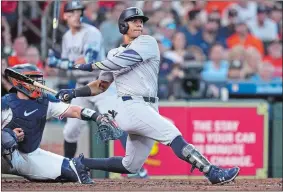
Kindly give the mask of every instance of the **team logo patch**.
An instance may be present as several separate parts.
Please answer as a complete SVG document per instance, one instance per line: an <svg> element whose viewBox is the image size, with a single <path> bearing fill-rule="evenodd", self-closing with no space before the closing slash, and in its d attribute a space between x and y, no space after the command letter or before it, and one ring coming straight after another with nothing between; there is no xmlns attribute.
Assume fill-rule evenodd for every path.
<svg viewBox="0 0 283 192"><path fill-rule="evenodd" d="M141 13L142 12L138 9L136 9L136 15L140 15Z"/></svg>
<svg viewBox="0 0 283 192"><path fill-rule="evenodd" d="M73 1L72 4L73 7L79 6L79 2L77 1Z"/></svg>

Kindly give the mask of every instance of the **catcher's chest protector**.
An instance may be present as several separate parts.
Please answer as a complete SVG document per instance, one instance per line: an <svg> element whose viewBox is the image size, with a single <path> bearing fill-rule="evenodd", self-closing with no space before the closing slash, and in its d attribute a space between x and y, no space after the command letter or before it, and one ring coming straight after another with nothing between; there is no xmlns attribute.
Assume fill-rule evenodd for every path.
<svg viewBox="0 0 283 192"><path fill-rule="evenodd" d="M13 129L16 128L22 128L24 132L24 140L18 144L18 148L20 152L28 153L32 152L38 148L40 144L45 125L48 106L48 100L44 98L40 101L34 100L23 100L17 98L16 94L7 94L2 100L2 107L11 108L12 112L12 119L5 127Z"/></svg>

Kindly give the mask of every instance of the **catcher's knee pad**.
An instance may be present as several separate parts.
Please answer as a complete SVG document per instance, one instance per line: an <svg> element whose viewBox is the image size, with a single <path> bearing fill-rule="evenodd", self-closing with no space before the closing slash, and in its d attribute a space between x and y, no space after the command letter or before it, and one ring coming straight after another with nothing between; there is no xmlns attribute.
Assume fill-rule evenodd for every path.
<svg viewBox="0 0 283 192"><path fill-rule="evenodd" d="M205 173L209 172L211 165L211 163L196 149L193 145L189 144L182 148L182 155L186 158L184 159L192 165L191 173L194 169L194 168L198 168L200 171Z"/></svg>
<svg viewBox="0 0 283 192"><path fill-rule="evenodd" d="M71 160L64 158L61 169L61 175L57 180L69 181L74 182L78 181L78 180L77 176L75 172L71 167L69 161Z"/></svg>

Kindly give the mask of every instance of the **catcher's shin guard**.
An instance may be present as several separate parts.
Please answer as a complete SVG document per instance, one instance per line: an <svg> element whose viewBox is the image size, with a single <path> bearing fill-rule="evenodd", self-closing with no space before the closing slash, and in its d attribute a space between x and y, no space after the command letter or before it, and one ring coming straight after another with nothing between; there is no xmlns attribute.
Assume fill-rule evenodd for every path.
<svg viewBox="0 0 283 192"><path fill-rule="evenodd" d="M207 173L209 172L211 167L211 163L193 146L194 145L188 144L182 148L182 154L185 158L185 162L186 161L192 165L191 171L192 173L195 168L198 168L200 172Z"/></svg>

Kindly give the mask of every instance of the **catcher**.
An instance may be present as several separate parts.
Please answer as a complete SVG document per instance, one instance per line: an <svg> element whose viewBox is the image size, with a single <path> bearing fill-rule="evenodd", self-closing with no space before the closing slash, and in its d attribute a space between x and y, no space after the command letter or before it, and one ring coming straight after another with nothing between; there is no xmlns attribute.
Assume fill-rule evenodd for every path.
<svg viewBox="0 0 283 192"><path fill-rule="evenodd" d="M11 93L2 97L2 116L1 120L2 128L1 133L2 139L1 143L2 169L2 173L12 174L25 177L30 180L45 180L64 181L77 182L85 184L92 184L93 182L89 175L88 171L82 163L80 157L69 159L59 155L43 150L39 148L46 121L48 119L52 117L61 119L67 117L72 118L76 118L88 121L95 121L98 125L98 131L102 140L117 139L124 133L116 126L114 119L115 115L115 111L110 111L112 114L101 114L90 109L63 103L58 100L53 96L45 93L39 88L16 79L9 76L5 73L8 79L14 87L10 91ZM43 84L43 74L36 66L29 64L17 65L9 69L25 75Z"/></svg>

